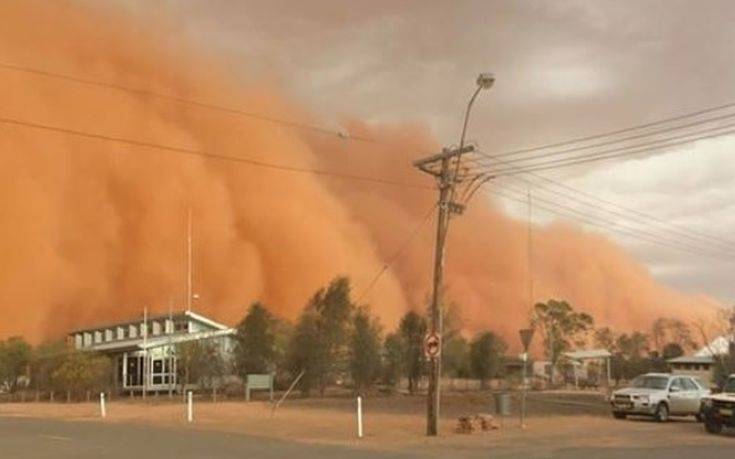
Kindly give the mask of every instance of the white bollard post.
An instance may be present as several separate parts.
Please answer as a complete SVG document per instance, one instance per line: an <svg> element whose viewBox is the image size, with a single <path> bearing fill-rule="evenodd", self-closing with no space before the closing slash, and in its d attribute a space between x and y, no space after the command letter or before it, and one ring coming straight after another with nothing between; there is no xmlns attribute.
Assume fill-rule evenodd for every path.
<svg viewBox="0 0 735 459"><path fill-rule="evenodd" d="M193 408L192 391L188 391L187 394L187 421L189 422L193 422Z"/></svg>
<svg viewBox="0 0 735 459"><path fill-rule="evenodd" d="M100 410L101 418L106 418L106 406L105 393L101 391L100 396Z"/></svg>
<svg viewBox="0 0 735 459"><path fill-rule="evenodd" d="M358 438L362 438L363 436L363 430L362 407L362 400L361 396L357 396L357 422L358 434Z"/></svg>

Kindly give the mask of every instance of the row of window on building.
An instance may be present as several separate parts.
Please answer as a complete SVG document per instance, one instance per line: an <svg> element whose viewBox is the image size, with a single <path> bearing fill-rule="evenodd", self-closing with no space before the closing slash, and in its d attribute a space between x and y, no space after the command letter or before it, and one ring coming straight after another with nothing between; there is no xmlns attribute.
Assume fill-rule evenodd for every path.
<svg viewBox="0 0 735 459"><path fill-rule="evenodd" d="M145 323L141 323L137 324L132 324L90 331L79 332L74 335L74 343L76 348L88 347L96 344L131 339L137 339L141 338L145 335L146 329ZM158 336L163 334L184 333L190 331L189 321L174 321L167 319L162 321L154 320L148 321L147 326L148 331L147 336Z"/></svg>

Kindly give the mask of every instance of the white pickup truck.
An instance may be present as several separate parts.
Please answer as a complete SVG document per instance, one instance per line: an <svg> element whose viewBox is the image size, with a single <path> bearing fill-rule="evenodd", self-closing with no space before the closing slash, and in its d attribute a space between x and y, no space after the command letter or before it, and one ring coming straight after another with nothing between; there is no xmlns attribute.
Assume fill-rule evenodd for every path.
<svg viewBox="0 0 735 459"><path fill-rule="evenodd" d="M720 433L724 427L735 427L735 374L729 376L725 384L721 393L711 395L703 399L701 409L704 425L706 430L711 433L716 434Z"/></svg>

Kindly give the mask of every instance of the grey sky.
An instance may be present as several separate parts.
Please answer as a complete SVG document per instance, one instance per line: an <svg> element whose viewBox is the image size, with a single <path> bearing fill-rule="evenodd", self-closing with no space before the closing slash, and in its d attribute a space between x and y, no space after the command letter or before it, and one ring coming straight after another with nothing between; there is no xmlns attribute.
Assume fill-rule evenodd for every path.
<svg viewBox="0 0 735 459"><path fill-rule="evenodd" d="M239 73L257 77L276 75L284 89L321 115L327 123L336 123L344 113L374 121L406 121L427 123L443 144L457 143L462 113L478 71L493 71L498 79L495 87L477 102L468 136L489 152L500 152L634 125L735 101L735 27L735 4L729 1L382 1L267 1L169 0L161 9L190 39L224 54ZM645 159L621 160L550 173L585 191L673 222L684 230L701 231L735 241L734 138L721 138L660 152ZM727 277L733 266L704 256L680 252L614 235L663 281L688 291L709 293L728 303L735 299L735 283ZM144 19L150 2L121 2ZM538 210L539 223L553 218ZM522 212L515 203L508 203L509 212Z"/></svg>

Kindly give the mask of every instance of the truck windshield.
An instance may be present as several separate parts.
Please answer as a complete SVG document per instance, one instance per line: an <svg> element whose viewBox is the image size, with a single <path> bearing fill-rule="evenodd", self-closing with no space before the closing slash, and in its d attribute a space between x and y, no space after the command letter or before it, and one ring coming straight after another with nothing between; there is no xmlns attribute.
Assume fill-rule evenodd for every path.
<svg viewBox="0 0 735 459"><path fill-rule="evenodd" d="M728 393L735 393L735 377L730 377L727 381L723 389L723 392Z"/></svg>
<svg viewBox="0 0 735 459"><path fill-rule="evenodd" d="M634 379L631 384L631 387L636 388L659 389L663 390L667 388L668 380L670 378L663 376L639 376Z"/></svg>

